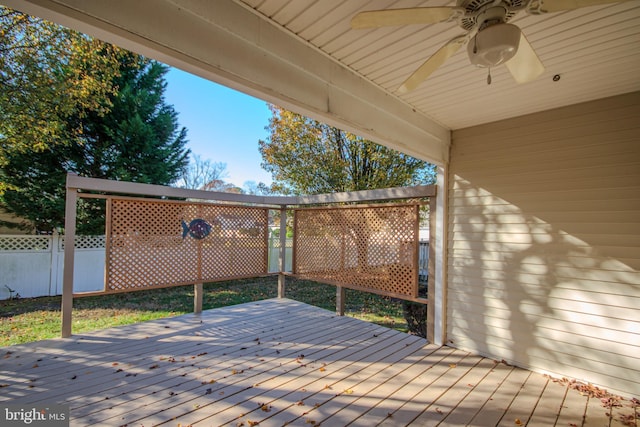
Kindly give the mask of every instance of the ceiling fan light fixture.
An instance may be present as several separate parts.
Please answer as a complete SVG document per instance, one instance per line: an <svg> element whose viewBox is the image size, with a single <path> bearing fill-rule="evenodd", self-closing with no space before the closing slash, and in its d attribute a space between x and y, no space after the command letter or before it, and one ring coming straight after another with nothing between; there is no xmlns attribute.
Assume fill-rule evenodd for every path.
<svg viewBox="0 0 640 427"><path fill-rule="evenodd" d="M479 67L494 67L510 60L517 53L521 35L521 30L516 26L512 24L502 23L492 25L488 26L477 33L473 39L467 44L468 55L471 63Z"/></svg>

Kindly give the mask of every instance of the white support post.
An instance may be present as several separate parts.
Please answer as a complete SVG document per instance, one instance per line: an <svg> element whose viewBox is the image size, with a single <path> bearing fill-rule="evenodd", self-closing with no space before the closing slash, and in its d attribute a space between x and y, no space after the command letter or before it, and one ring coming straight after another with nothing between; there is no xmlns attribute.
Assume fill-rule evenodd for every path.
<svg viewBox="0 0 640 427"><path fill-rule="evenodd" d="M434 228L430 228L430 251L433 246L433 250L430 254L430 266L433 258L433 272L429 271L429 295L428 312L431 311L433 318L433 325L432 336L428 338L431 343L438 345L443 345L446 343L447 321L447 210L448 180L447 175L448 171L442 167L438 167L437 182L437 193L436 197L435 218L432 223Z"/></svg>
<svg viewBox="0 0 640 427"><path fill-rule="evenodd" d="M426 327L427 331L427 340L432 344L435 340L435 303L436 299L435 284L435 231L437 228L437 198L432 196L429 200L429 236L428 259L428 270L427 277L428 283L427 296L428 300L427 309Z"/></svg>
<svg viewBox="0 0 640 427"><path fill-rule="evenodd" d="M61 308L62 314L62 326L61 335L63 338L70 337L72 333L72 322L74 267L75 243L76 224L77 202L77 189L67 187L66 194L65 217L65 231L64 242L65 244L64 255L63 287Z"/></svg>
<svg viewBox="0 0 640 427"><path fill-rule="evenodd" d="M280 265L280 272L278 278L278 298L284 298L285 294L285 285L286 257L286 215L287 213L286 206L283 205L280 210L280 229L279 233L280 249L279 255Z"/></svg>

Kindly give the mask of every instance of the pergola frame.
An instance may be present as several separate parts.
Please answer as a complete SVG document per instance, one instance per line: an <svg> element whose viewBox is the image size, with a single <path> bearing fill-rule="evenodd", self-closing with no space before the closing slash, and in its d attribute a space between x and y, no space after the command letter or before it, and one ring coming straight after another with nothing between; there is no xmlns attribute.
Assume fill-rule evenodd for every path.
<svg viewBox="0 0 640 427"><path fill-rule="evenodd" d="M66 187L64 268L62 304L62 337L69 337L72 333L72 320L74 268L74 243L76 232L77 202L79 197L96 198L94 193L82 194L82 191L141 196L184 198L223 202L247 203L280 210L280 230L286 230L286 212L288 208L322 204L365 202L373 201L424 198L429 198L430 210L430 228L435 231L436 217L436 186L432 185L394 188L305 196L261 196L183 189L165 186L80 177L70 173L67 177ZM285 289L285 265L286 233L280 232L280 270L278 274L278 298L284 297ZM435 233L431 232L430 236L428 273L430 278L435 276ZM194 283L194 313L202 312L203 283ZM433 343L434 335L434 310L428 310L427 329L428 339ZM336 307L339 314L343 314L344 304L344 287L336 285L337 296ZM430 286L428 298L419 302L433 301L434 286Z"/></svg>

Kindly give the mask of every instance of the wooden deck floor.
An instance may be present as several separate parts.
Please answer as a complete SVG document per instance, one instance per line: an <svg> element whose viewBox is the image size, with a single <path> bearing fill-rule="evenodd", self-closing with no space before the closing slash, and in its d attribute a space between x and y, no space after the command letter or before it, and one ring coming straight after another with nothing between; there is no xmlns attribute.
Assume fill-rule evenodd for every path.
<svg viewBox="0 0 640 427"><path fill-rule="evenodd" d="M105 330L99 332L5 348L0 353L0 406L4 403L56 403L70 405L72 426L228 425L233 426L377 426L459 426L463 425L544 426L623 426L619 417L634 413L627 405L615 409L611 418L599 398L591 398L546 377L451 348L429 345L422 339L286 299L275 299L206 311L201 315L190 315Z"/></svg>

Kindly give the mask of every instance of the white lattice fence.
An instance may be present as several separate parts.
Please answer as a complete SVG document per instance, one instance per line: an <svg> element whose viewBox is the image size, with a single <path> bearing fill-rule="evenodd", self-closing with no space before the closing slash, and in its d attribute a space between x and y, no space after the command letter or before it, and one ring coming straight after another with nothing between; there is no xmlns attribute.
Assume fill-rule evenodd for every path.
<svg viewBox="0 0 640 427"><path fill-rule="evenodd" d="M51 250L52 242L52 236L40 236L10 235L5 236L0 236L0 252L47 252Z"/></svg>
<svg viewBox="0 0 640 427"><path fill-rule="evenodd" d="M64 255L64 236L0 235L0 300L18 296L25 298L60 295L62 291L62 274ZM104 236L77 236L75 240L76 258L74 269L74 292L84 292L102 290L104 280L104 256L105 240Z"/></svg>

